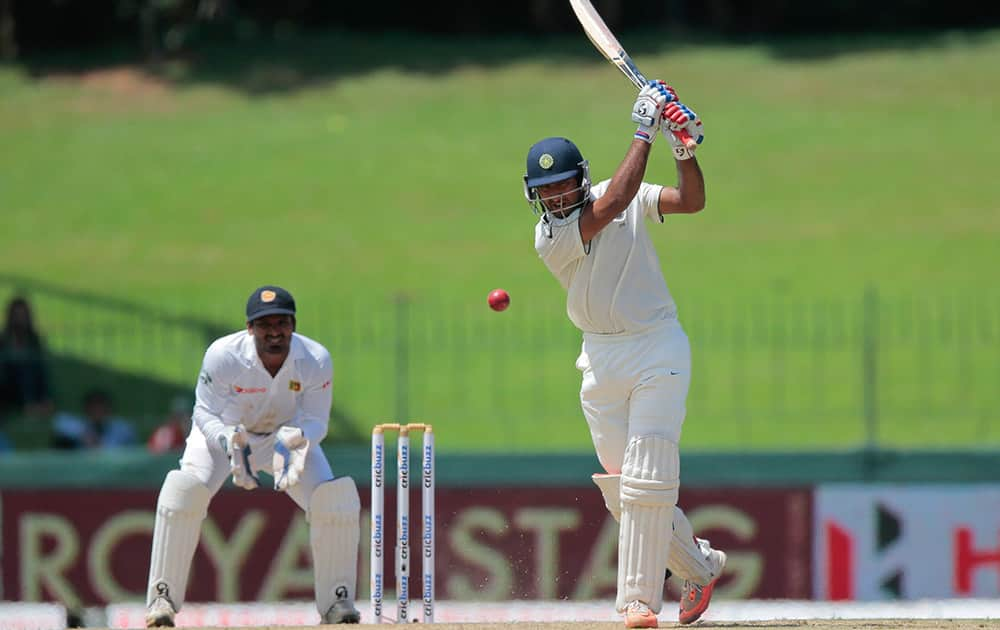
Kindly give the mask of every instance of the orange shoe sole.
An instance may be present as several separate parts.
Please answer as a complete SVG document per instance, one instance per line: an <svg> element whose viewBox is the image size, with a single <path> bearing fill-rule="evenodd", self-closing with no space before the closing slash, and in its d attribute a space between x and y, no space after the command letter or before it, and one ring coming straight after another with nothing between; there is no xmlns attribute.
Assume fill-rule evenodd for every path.
<svg viewBox="0 0 1000 630"><path fill-rule="evenodd" d="M687 625L697 621L707 609L711 600L713 591L718 578L716 578L702 589L702 599L698 606L692 609L685 611L681 606L678 619L680 624Z"/></svg>

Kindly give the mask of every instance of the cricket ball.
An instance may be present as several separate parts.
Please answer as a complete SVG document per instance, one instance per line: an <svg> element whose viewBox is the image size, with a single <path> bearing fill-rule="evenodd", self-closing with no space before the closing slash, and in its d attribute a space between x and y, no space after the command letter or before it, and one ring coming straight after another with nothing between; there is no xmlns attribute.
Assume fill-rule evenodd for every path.
<svg viewBox="0 0 1000 630"><path fill-rule="evenodd" d="M505 290L497 288L490 292L488 296L488 302L490 307L495 311L502 311L509 307L510 301L510 296Z"/></svg>

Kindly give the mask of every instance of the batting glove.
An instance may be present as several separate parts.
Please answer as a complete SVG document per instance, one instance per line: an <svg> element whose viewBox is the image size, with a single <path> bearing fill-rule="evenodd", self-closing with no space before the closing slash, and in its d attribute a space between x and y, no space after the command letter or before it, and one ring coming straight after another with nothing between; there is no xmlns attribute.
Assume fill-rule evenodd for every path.
<svg viewBox="0 0 1000 630"><path fill-rule="evenodd" d="M677 136L675 132L682 130L686 131L696 143L700 146L704 139L704 132L703 123L695 112L679 101L675 101L667 104L663 109L661 131L668 140L672 148L675 159L680 160L690 159L694 154Z"/></svg>
<svg viewBox="0 0 1000 630"><path fill-rule="evenodd" d="M676 99L673 89L661 81L650 81L640 92L633 106L631 116L632 121L639 125L634 134L635 138L651 143L655 140L656 134L660 127L663 110L666 104Z"/></svg>

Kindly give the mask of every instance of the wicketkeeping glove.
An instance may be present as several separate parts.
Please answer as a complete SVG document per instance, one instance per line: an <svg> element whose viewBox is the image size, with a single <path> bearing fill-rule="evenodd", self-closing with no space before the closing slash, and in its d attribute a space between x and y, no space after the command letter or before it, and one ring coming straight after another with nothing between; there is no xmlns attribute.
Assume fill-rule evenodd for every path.
<svg viewBox="0 0 1000 630"><path fill-rule="evenodd" d="M666 104L676 99L673 89L662 81L655 80L649 82L640 92L632 108L631 119L639 125L634 134L635 138L640 139L651 144L655 139L657 131L660 127L663 110Z"/></svg>
<svg viewBox="0 0 1000 630"><path fill-rule="evenodd" d="M680 160L690 159L694 154L684 143L680 141L675 133L682 129L686 131L696 143L700 146L704 139L704 132L703 123L695 112L679 101L674 101L667 104L662 111L663 121L661 128L662 133L668 140L672 148L675 159Z"/></svg>
<svg viewBox="0 0 1000 630"><path fill-rule="evenodd" d="M219 436L220 447L228 454L234 485L249 490L253 490L259 486L258 482L251 469L249 461L251 454L246 432L238 427L231 431L227 431Z"/></svg>
<svg viewBox="0 0 1000 630"><path fill-rule="evenodd" d="M310 443L305 437L301 428L289 426L282 426L276 433L273 460L273 473L275 490L286 490L298 482L304 469L306 457Z"/></svg>

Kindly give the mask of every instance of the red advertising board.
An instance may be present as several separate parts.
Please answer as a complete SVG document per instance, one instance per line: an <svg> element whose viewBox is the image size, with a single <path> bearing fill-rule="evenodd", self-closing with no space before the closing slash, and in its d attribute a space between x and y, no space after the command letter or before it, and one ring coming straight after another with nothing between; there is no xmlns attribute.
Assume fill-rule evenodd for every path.
<svg viewBox="0 0 1000 630"><path fill-rule="evenodd" d="M441 599L589 599L614 597L617 529L597 488L440 488L437 493L437 597ZM142 599L147 576L156 492L151 490L42 490L1 492L3 593L1 599L95 605ZM204 525L188 591L188 601L270 601L313 598L307 522L291 500L275 492L224 490L215 497ZM736 598L808 598L811 594L812 502L810 489L737 489L682 489L681 503L698 533L729 553L729 562L718 592ZM363 508L358 597L368 597L368 519L366 491L362 490ZM387 523L394 522L392 488L386 495ZM395 584L391 560L386 562L386 586ZM415 493L410 505L419 510L419 496ZM386 550L391 553L395 541L387 540ZM411 567L411 576L419 576L418 565ZM414 597L420 580L413 581Z"/></svg>

